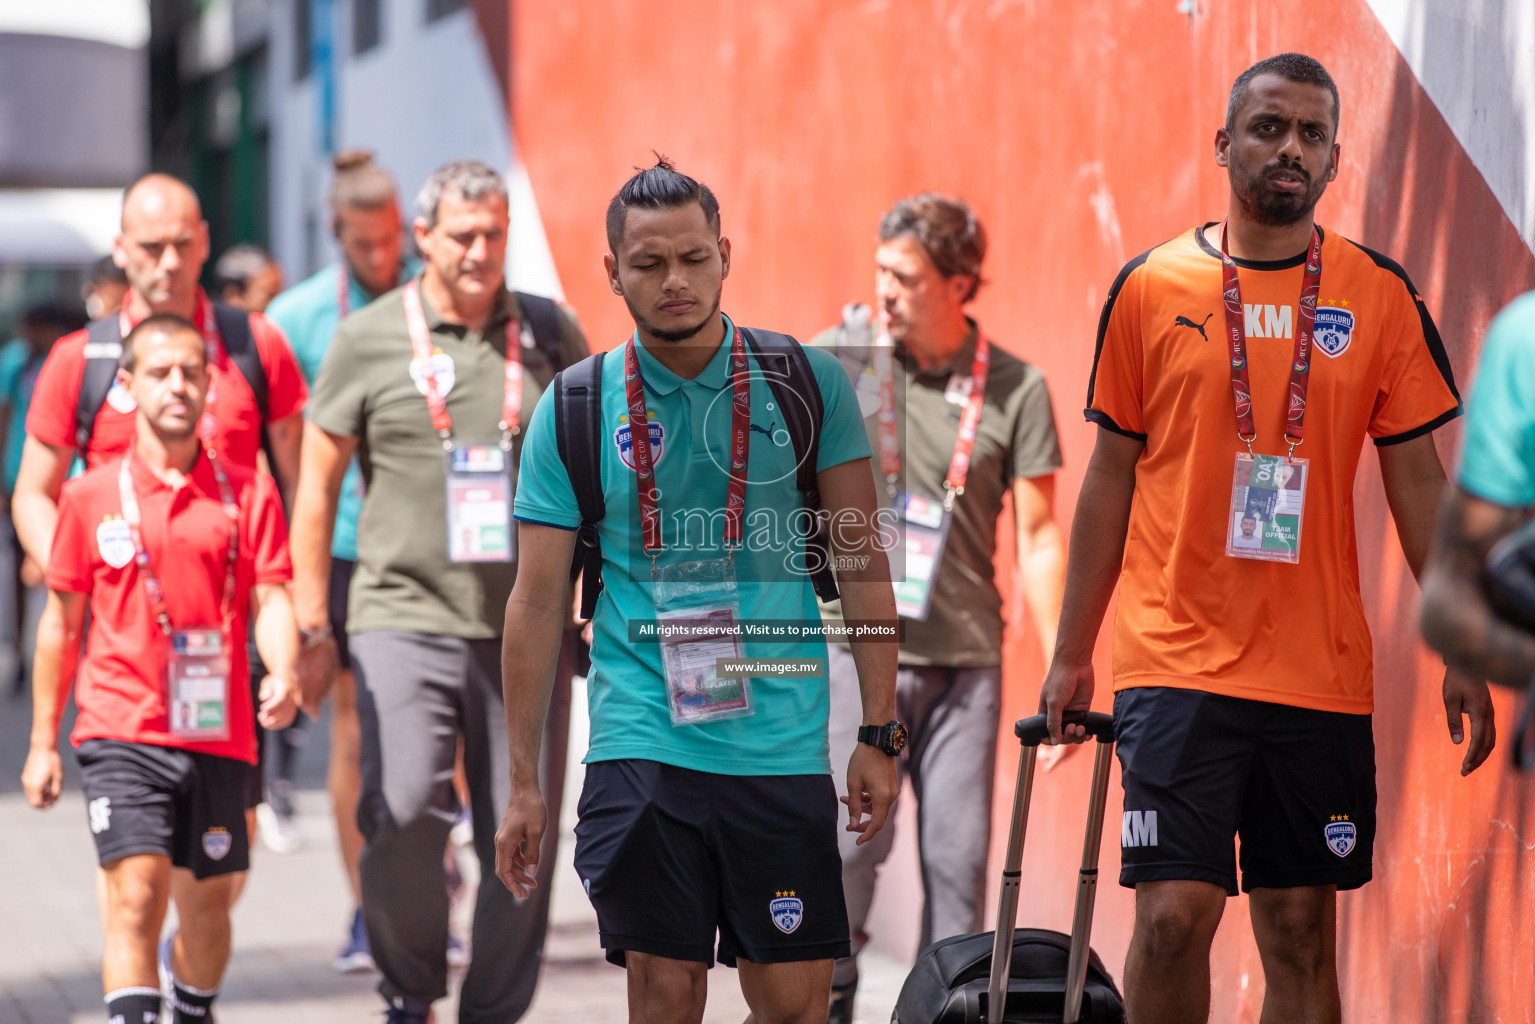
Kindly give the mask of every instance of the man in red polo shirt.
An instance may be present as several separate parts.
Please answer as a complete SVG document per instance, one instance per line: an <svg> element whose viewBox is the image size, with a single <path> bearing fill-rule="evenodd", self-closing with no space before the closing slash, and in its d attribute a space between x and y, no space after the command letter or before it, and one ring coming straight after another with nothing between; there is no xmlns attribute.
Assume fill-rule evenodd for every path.
<svg viewBox="0 0 1535 1024"><path fill-rule="evenodd" d="M27 435L13 501L17 532L28 555L47 566L60 491L77 451L91 468L126 451L135 435L133 399L116 381L95 410L81 410L82 384L91 362L113 358L122 336L151 313L173 313L197 325L207 343L210 367L206 414L212 424L212 447L226 464L254 469L265 436L271 470L285 499L291 499L297 476L303 407L308 394L303 375L280 330L262 315L235 312L211 302L197 282L209 254L208 230L195 192L179 179L155 172L140 179L125 190L120 234L114 241L113 260L126 272L130 286L112 332L110 322L64 337L54 347L39 374L27 423ZM258 365L262 402L249 379ZM252 345L254 360L240 355Z"/></svg>
<svg viewBox="0 0 1535 1024"><path fill-rule="evenodd" d="M243 796L250 765L256 762L255 720L268 728L284 728L295 715L296 624L285 586L291 576L282 509L271 479L218 456L207 441L216 435L202 419L213 378L200 329L174 314L153 314L128 333L117 381L136 404L133 446L126 455L101 462L63 490L48 570L49 602L39 627L35 661L33 736L22 780L29 803L43 809L57 802L63 780L56 736L68 680L75 678L79 716L73 732L90 825L105 878L103 983L110 1021L205 1024L229 956L232 883L249 861ZM196 880L178 891L179 932L170 954L163 1017L156 950L175 867L187 869ZM253 707L244 640L253 605L258 649L271 671L261 685L259 709ZM92 621L84 657L76 664L87 611Z"/></svg>

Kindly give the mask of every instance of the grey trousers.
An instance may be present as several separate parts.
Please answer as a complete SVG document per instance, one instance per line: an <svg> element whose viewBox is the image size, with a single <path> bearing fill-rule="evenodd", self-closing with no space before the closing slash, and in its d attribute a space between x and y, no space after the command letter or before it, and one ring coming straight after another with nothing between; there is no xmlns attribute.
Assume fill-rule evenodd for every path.
<svg viewBox="0 0 1535 1024"><path fill-rule="evenodd" d="M969 668L901 666L897 676L897 713L911 733L901 761L918 803L918 838L924 895L919 949L948 936L981 930L984 909L996 748L1000 711L1001 666ZM847 985L857 981L857 954L869 940L866 927L878 870L894 844L894 816L874 840L859 848L856 834L838 829L844 888L852 937L853 957L836 961L834 984ZM854 661L849 651L829 644L830 754L837 791L846 794L846 770L863 716Z"/></svg>
<svg viewBox="0 0 1535 1024"><path fill-rule="evenodd" d="M576 653L576 633L565 633L542 748L539 782L549 809L549 827L542 844L537 888L527 901L517 901L495 875L494 835L508 797L510 768L501 681L499 640L469 640L405 632L367 631L350 635L361 732L362 789L357 820L366 841L360 860L363 913L373 956L383 977L379 990L387 997L435 1000L447 994L446 946L450 911L442 854L459 809L453 782L458 741L462 735L476 853L482 868L471 938L472 959L459 995L460 1024L513 1024L533 1000L545 937L564 783L572 671Z"/></svg>

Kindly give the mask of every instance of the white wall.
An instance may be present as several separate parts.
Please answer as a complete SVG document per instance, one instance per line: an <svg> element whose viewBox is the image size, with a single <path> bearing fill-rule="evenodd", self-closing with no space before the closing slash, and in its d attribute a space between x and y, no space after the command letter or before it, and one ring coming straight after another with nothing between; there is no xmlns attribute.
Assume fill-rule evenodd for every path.
<svg viewBox="0 0 1535 1024"><path fill-rule="evenodd" d="M1535 249L1535 0L1367 0L1429 96L1437 106L1528 245Z"/></svg>
<svg viewBox="0 0 1535 1024"><path fill-rule="evenodd" d="M358 57L351 56L351 0L335 0L337 68L335 145L373 148L377 160L395 175L408 216L414 215L414 196L429 173L450 159L475 157L510 175L514 225L506 263L513 286L546 294L563 295L525 173L514 161L505 101L472 12L466 9L429 24L424 20L425 0L385 0L383 44ZM293 80L293 0L273 3L271 41L272 121L272 239L274 252L296 280L337 257L329 232L325 198L330 179L329 156L318 152L316 74L297 84Z"/></svg>

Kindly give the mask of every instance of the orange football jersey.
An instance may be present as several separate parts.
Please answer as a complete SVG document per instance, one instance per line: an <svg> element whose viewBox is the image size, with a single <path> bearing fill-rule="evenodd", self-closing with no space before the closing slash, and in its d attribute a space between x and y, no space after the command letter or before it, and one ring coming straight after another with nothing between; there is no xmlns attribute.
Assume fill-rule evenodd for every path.
<svg viewBox="0 0 1535 1024"><path fill-rule="evenodd" d="M1461 407L1447 355L1430 316L1403 269L1385 257L1323 229L1322 268L1303 442L1294 454L1309 461L1298 565L1227 557L1235 454L1246 449L1237 434L1219 252L1198 228L1147 252L1126 266L1112 287L1102 315L1085 415L1103 428L1143 440L1119 588L1113 655L1114 688L1165 685L1322 710L1364 714L1373 709L1372 649L1359 588L1352 491L1364 437L1386 446L1419 437L1457 416ZM1305 253L1286 261L1238 261L1258 454L1280 455Z"/></svg>

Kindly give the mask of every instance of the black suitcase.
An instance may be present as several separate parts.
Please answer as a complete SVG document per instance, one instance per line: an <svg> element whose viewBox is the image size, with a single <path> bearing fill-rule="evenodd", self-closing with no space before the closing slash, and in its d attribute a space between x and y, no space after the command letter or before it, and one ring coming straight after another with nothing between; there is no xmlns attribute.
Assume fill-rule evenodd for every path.
<svg viewBox="0 0 1535 1024"><path fill-rule="evenodd" d="M904 984L891 1019L892 1024L1025 1024L1029 1022L1062 1022L1066 1024L1122 1024L1125 1018L1122 997L1089 942L1113 741L1113 720L1108 714L1068 714L1066 721L1084 724L1096 747L1091 798L1071 936L1042 929L1016 929L1021 860L1038 747L1047 734L1043 715L1020 720L1014 728L1022 747L997 919L998 931L957 936L936 942L922 952ZM992 1011L1000 1002L1002 1014Z"/></svg>

